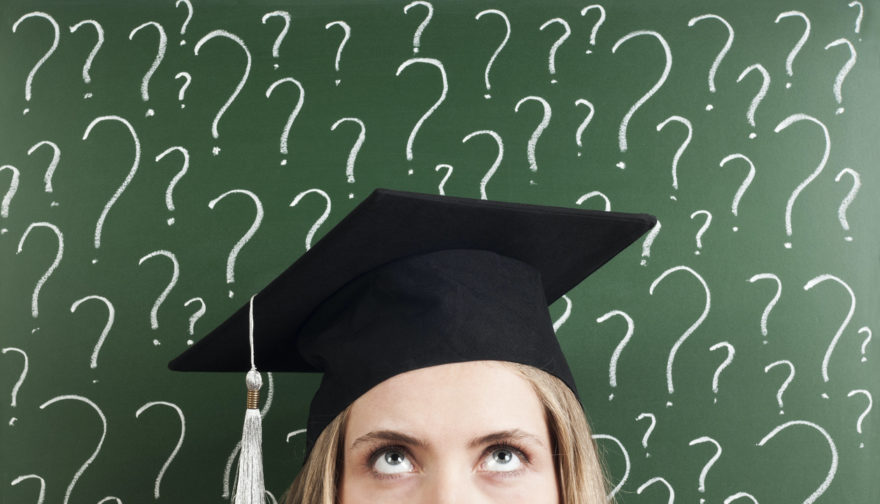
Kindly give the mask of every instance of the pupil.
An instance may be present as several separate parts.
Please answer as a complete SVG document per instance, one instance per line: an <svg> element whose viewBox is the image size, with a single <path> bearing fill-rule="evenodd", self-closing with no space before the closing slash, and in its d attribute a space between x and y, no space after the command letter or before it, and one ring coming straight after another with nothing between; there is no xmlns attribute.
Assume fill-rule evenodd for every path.
<svg viewBox="0 0 880 504"><path fill-rule="evenodd" d="M511 457L511 453L507 451L498 451L500 452L496 452L496 458L499 462L506 463L510 461Z"/></svg>
<svg viewBox="0 0 880 504"><path fill-rule="evenodd" d="M397 465L402 463L403 458L400 453L394 452L386 453L385 458L386 462L390 465Z"/></svg>

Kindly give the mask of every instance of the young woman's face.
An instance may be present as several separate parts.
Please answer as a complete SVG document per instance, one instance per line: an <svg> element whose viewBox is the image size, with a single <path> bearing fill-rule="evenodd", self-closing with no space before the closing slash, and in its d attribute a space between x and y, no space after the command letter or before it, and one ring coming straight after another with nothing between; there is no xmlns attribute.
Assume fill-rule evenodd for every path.
<svg viewBox="0 0 880 504"><path fill-rule="evenodd" d="M376 504L380 503L435 504L560 504L550 437L542 406L530 384L513 370L496 362L480 361L435 366L398 375L376 386L353 403L345 430L344 468L339 491L341 504Z"/></svg>

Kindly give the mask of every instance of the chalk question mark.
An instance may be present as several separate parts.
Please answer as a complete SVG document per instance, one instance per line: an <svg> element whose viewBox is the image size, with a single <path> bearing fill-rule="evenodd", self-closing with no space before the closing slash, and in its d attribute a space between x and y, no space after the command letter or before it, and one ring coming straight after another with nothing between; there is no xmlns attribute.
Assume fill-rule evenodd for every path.
<svg viewBox="0 0 880 504"><path fill-rule="evenodd" d="M850 57L841 69L837 75L835 81L833 88L833 93L838 104L842 104L842 86L844 80L850 71L855 65L857 61L857 54L856 50L851 42L843 37L832 42L825 46L825 51L832 47L845 44L850 49ZM844 112L844 107L839 107L834 113L838 115Z"/></svg>
<svg viewBox="0 0 880 504"><path fill-rule="evenodd" d="M445 169L446 173L438 186L438 193L441 195L445 195L444 187L447 181L453 172L453 166L448 164L439 164L435 167L435 171L439 172L440 170Z"/></svg>
<svg viewBox="0 0 880 504"><path fill-rule="evenodd" d="M609 365L609 382L612 389L617 388L617 366L621 353L632 337L634 330L634 323L631 317L625 312L618 310L613 310L604 314L596 319L597 323L602 323L614 316L620 316L626 323L627 327L625 335L615 348L612 354ZM609 396L609 401L613 400L615 394L612 392Z"/></svg>
<svg viewBox="0 0 880 504"><path fill-rule="evenodd" d="M651 413L641 413L636 419L637 422L646 419L650 419L650 424L647 429L642 439L642 445L646 451L646 458L650 458L650 453L647 452L648 443L651 435L656 426L657 421L655 415Z"/></svg>
<svg viewBox="0 0 880 504"><path fill-rule="evenodd" d="M576 202L577 205L580 205L585 202L593 198L601 199L604 203L604 211L609 212L611 211L611 204L610 200L607 195L599 191L592 191L581 196Z"/></svg>
<svg viewBox="0 0 880 504"><path fill-rule="evenodd" d="M746 68L738 77L737 83L741 82L748 74L754 71L759 72L762 77L762 83L759 90L750 103L746 116L748 121L752 128L756 128L755 115L757 109L768 93L771 82L771 78L768 71L760 64L753 64ZM749 139L754 139L757 135L755 131L749 133Z"/></svg>
<svg viewBox="0 0 880 504"><path fill-rule="evenodd" d="M41 477L35 474L31 474L27 475L21 475L16 478L11 482L11 486L15 486L24 481L31 479L37 479L40 484L40 490L38 496L37 504L43 504L45 495L45 486L46 488L45 480Z"/></svg>
<svg viewBox="0 0 880 504"><path fill-rule="evenodd" d="M856 34L860 33L861 21L862 23L864 12L864 7L861 1L856 0L849 3L848 6L852 8L853 7L858 7L858 14L855 22L855 26L854 30ZM862 40L860 36L859 41Z"/></svg>
<svg viewBox="0 0 880 504"><path fill-rule="evenodd" d="M830 153L831 143L830 134L827 127L819 120L806 114L798 113L789 116L778 124L774 130L777 133L787 128L796 122L807 121L815 123L822 129L825 141L825 147L822 159L815 170L795 188L787 202L785 216L785 221L786 233L789 238L792 236L792 229L791 216L793 207L796 200L800 194L823 170L828 160ZM792 242L785 242L784 247L790 249L792 246Z"/></svg>
<svg viewBox="0 0 880 504"><path fill-rule="evenodd" d="M551 47L548 59L548 68L551 76L556 76L556 62L555 64L556 53L559 48L571 34L571 29L568 23L563 18L554 18L547 21L540 26L539 30L542 31L547 27L554 23L557 23L562 25L564 29L563 33L555 42ZM558 82L556 78L551 78L551 84L554 84Z"/></svg>
<svg viewBox="0 0 880 504"><path fill-rule="evenodd" d="M518 101L514 108L515 112L519 112L519 107L527 101L536 101L542 105L543 111L542 119L533 132L527 144L527 156L529 164L529 168L534 174L538 169L536 158L536 149L537 143L544 131L548 126L552 116L552 110L549 104L544 98L537 96L527 96ZM533 185L535 184L534 179L529 182Z"/></svg>
<svg viewBox="0 0 880 504"><path fill-rule="evenodd" d="M221 118L229 107L240 93L248 78L252 63L252 58L249 50L241 38L234 34L227 31L218 29L210 32L201 38L194 47L194 54L198 57L200 48L208 41L218 37L230 39L242 49L246 57L246 66L242 77L229 97L218 111L213 120L211 132L214 139L219 139L218 125ZM213 155L219 155L221 149L216 145L212 150Z"/></svg>
<svg viewBox="0 0 880 504"><path fill-rule="evenodd" d="M331 211L331 200L329 196L324 190L313 188L299 193L294 199L289 206L291 207L295 206L308 194L314 193L320 195L326 201L325 209L321 216L318 219L311 227L308 232L305 241L305 247L307 251L311 248L313 238L318 229L326 220L329 216Z"/></svg>
<svg viewBox="0 0 880 504"><path fill-rule="evenodd" d="M178 261L176 257L172 252L165 250L157 250L147 254L139 259L138 266L140 266L146 261L155 257L163 256L169 259L172 264L172 274L168 284L160 294L152 306L150 313L150 323L151 329L155 330L159 328L158 317L158 311L170 292L176 284L179 278L180 270ZM153 341L154 347L160 344L159 340L155 339Z"/></svg>
<svg viewBox="0 0 880 504"><path fill-rule="evenodd" d="M354 169L354 164L357 156L366 139L365 126L362 120L352 117L345 117L338 120L331 126L330 130L335 131L338 126L345 122L353 122L359 126L359 134L349 153L346 163L346 176L347 182L351 184L355 182ZM349 194L349 198L353 198L353 194Z"/></svg>
<svg viewBox="0 0 880 504"><path fill-rule="evenodd" d="M649 289L649 294L653 295L655 289L660 282L672 273L679 271L683 271L688 273L698 280L704 290L706 299L704 308L700 316L683 334L674 344L668 355L666 372L668 392L671 396L674 392L673 375L673 366L676 355L682 345L704 321L708 315L711 307L711 294L708 285L701 275L687 266L681 265L670 268L665 271L653 281ZM673 406L671 400L667 402L667 407Z"/></svg>
<svg viewBox="0 0 880 504"><path fill-rule="evenodd" d="M807 15L802 12L793 10L780 13L775 20L776 25L783 19L790 17L798 17L802 18L805 24L805 28L801 36L786 58L786 72L789 77L793 77L793 64L794 60L808 39L811 31L811 23ZM786 83L786 89L790 88L792 84L791 81Z"/></svg>
<svg viewBox="0 0 880 504"><path fill-rule="evenodd" d="M746 162L749 167L748 173L744 180L739 187L734 196L731 207L732 214L737 218L739 205L743 196L755 177L755 167L752 161L745 155L739 153L735 153L725 157L720 163L719 166L723 168L727 163L735 159L740 159ZM739 228L736 226L732 226L732 231L737 232Z"/></svg>
<svg viewBox="0 0 880 504"><path fill-rule="evenodd" d="M413 64L426 64L434 66L439 70L442 81L442 91L439 98L421 117L411 131L407 141L406 150L406 159L411 162L413 158L413 143L416 135L425 121L440 105L446 98L448 91L448 84L446 72L443 63L437 59L429 58L410 58L400 65L396 72L396 76L400 76L401 72L406 68Z"/></svg>
<svg viewBox="0 0 880 504"><path fill-rule="evenodd" d="M784 410L783 395L795 376L795 368L792 362L788 360L780 360L767 365L764 369L765 374L769 372L769 370L777 366L783 365L787 365L789 369L789 374L780 387L777 392L776 397L780 409L779 414L783 416Z"/></svg>
<svg viewBox="0 0 880 504"><path fill-rule="evenodd" d="M15 167L11 165L0 166L0 172L5 171L10 171L11 177L9 188L0 203L0 217L4 218L8 218L10 204L18 189L20 180L20 171ZM8 231L5 227L0 232L4 234Z"/></svg>
<svg viewBox="0 0 880 504"><path fill-rule="evenodd" d="M591 46L595 47L597 33L600 27L605 22L606 14L604 7L598 4L593 4L582 9L580 13L582 17L587 15L588 12L592 10L599 10L599 18L592 28L589 41L590 45ZM584 52L587 54L592 54L592 49L588 49Z"/></svg>
<svg viewBox="0 0 880 504"><path fill-rule="evenodd" d="M861 186L860 174L851 168L845 168L835 176L835 182L839 182L844 174L847 174L851 176L853 180L853 185L850 191L844 199L838 210L838 217L842 227L845 231L849 231L850 229L846 214L847 210L857 194ZM843 239L850 242L854 240L852 236L847 236Z"/></svg>
<svg viewBox="0 0 880 504"><path fill-rule="evenodd" d="M708 82L710 93L716 93L715 78L718 69L722 61L732 46L734 39L734 31L731 25L722 17L715 14L706 14L689 19L688 26L692 27L699 22L708 19L713 19L721 22L726 28L728 32L728 37L723 47L714 60L709 72ZM705 109L710 112L713 108L713 104L707 104Z"/></svg>
<svg viewBox="0 0 880 504"><path fill-rule="evenodd" d="M144 404L136 411L135 416L137 418L146 410L155 406L165 406L171 408L177 413L180 423L180 435L177 443L174 449L161 468L155 481L154 488L154 499L158 500L160 497L160 487L162 479L172 461L173 461L183 443L185 435L185 417L180 407L173 403L164 401L152 401Z"/></svg>
<svg viewBox="0 0 880 504"><path fill-rule="evenodd" d="M844 287L850 297L850 307L847 316L832 339L827 348L822 361L822 378L825 383L829 382L828 368L831 356L839 340L854 314L856 305L856 297L850 286L845 282L836 276L829 274L822 274L808 281L804 286L805 291L810 290L818 284L828 281L833 281ZM827 394L823 393L822 397L828 399Z"/></svg>
<svg viewBox="0 0 880 504"><path fill-rule="evenodd" d="M81 27L85 25L90 25L96 30L96 42L89 54L83 66L82 75L84 83L88 84L92 81L89 72L94 59L104 42L104 31L100 23L91 19L81 21L76 24L69 27L70 33L73 33ZM82 98L86 99L90 98L94 95L90 92L86 92Z"/></svg>
<svg viewBox="0 0 880 504"><path fill-rule="evenodd" d="M693 134L693 127L691 122L687 119L677 115L673 115L657 125L656 129L659 133L668 124L674 121L684 125L687 129L687 135L685 139L676 151L672 163L672 183L674 191L678 189L678 181L677 172L679 160L691 141ZM671 195L669 199L677 200L676 195Z"/></svg>
<svg viewBox="0 0 880 504"><path fill-rule="evenodd" d="M264 214L263 206L261 200L253 192L243 189L232 189L222 194L209 202L208 207L213 210L216 204L228 196L234 194L241 194L247 196L253 201L256 212L255 217L249 229L236 243L231 250L227 258L226 267L226 280L227 284L231 284L235 282L234 270L236 261L239 253L243 247L252 237L260 227ZM230 299L235 295L231 288L228 293Z"/></svg>
<svg viewBox="0 0 880 504"><path fill-rule="evenodd" d="M723 341L725 342L720 342L710 347L710 351L714 351L724 347L728 353L725 359L718 367L713 375L712 386L713 394L715 395L714 399L714 403L717 404L717 396L719 388L719 381L720 375L732 362L735 356L735 348L729 342Z"/></svg>
<svg viewBox="0 0 880 504"><path fill-rule="evenodd" d="M104 207L98 220L96 225L94 237L94 245L95 249L100 249L103 227L110 210L131 182L137 171L140 162L141 150L140 141L131 123L119 116L113 115L101 116L91 121L87 127L83 135L82 140L86 140L94 127L98 124L105 121L116 121L121 123L126 127L132 138L135 149L135 153L132 166L123 182L117 189L111 198ZM93 263L97 263L97 259L93 259Z"/></svg>
<svg viewBox="0 0 880 504"><path fill-rule="evenodd" d="M333 26L338 26L342 28L343 32L343 37L338 46L334 62L334 71L338 74L340 67L340 63L342 52L351 34L351 27L344 21L338 20L329 23L325 25L325 29L329 30ZM335 79L335 85L337 86L341 83L341 79Z"/></svg>
<svg viewBox="0 0 880 504"><path fill-rule="evenodd" d="M700 473L698 491L701 493L705 493L706 486L705 481L709 471L722 454L723 451L721 445L714 439L708 436L702 436L689 442L689 446L694 446L698 444L703 444L708 443L714 445L716 451L707 463L703 467ZM705 500L701 498L701 504Z"/></svg>
<svg viewBox="0 0 880 504"><path fill-rule="evenodd" d="M19 348L13 347L2 348L2 353L5 354L9 352L14 352L20 354L23 359L23 366L22 371L17 381L13 386L11 393L11 407L15 408L17 405L17 397L19 390L26 378L28 370L28 357L25 351ZM9 420L9 425L12 426L17 419L14 417Z"/></svg>
<svg viewBox="0 0 880 504"><path fill-rule="evenodd" d="M625 471L624 475L615 487L610 491L606 497L607 501L611 501L628 480L631 469L631 461L628 452L622 442L614 436L605 434L593 434L591 439L596 440L600 439L609 440L615 443L620 449L624 457L625 463Z"/></svg>
<svg viewBox="0 0 880 504"><path fill-rule="evenodd" d="M767 324L770 313L780 298L782 291L782 283L778 276L772 273L761 273L753 276L748 280L751 284L759 280L771 280L775 281L777 288L775 295L766 306L762 313L760 324L761 332L764 337L764 344L768 344L766 338L768 334Z"/></svg>
<svg viewBox="0 0 880 504"><path fill-rule="evenodd" d="M839 457L836 445L827 431L817 424L808 421L800 420L792 420L776 427L756 444L759 447L763 447L769 440L773 438L781 431L796 425L800 425L809 427L817 431L824 437L828 444L831 452L831 463L828 474L820 485L807 499L803 501L803 504L813 504L827 490L834 478L839 464Z"/></svg>
<svg viewBox="0 0 880 504"><path fill-rule="evenodd" d="M129 40L133 40L134 35L142 29L148 26L155 27L159 35L157 53L152 64L142 79L141 88L141 95L142 99L145 103L149 101L149 84L153 75L164 58L167 46L167 36L162 25L154 21L148 21L138 26L131 31L129 35ZM151 117L155 115L155 111L150 107L146 113L146 117Z"/></svg>
<svg viewBox="0 0 880 504"><path fill-rule="evenodd" d="M712 215L709 211L705 210L698 210L689 215L692 221L697 215L701 215L705 216L705 220L703 224L698 231L696 235L696 240L697 250L694 251L695 255L700 255L702 247L702 237L711 225Z"/></svg>
<svg viewBox="0 0 880 504"><path fill-rule="evenodd" d="M165 196L165 200L166 206L169 212L174 212L175 208L173 200L173 191L180 179L187 173L189 165L189 155L188 150L181 146L172 146L156 156L155 160L158 164L165 156L172 152L179 152L183 159L182 167L172 179L169 184ZM175 217L169 217L166 221L169 226L175 224Z"/></svg>
<svg viewBox="0 0 880 504"><path fill-rule="evenodd" d="M32 294L31 307L32 317L36 319L39 314L38 303L40 293L45 283L58 267L63 256L64 248L64 244L63 235L57 226L48 222L37 222L29 225L23 234L19 242L16 254L21 254L24 243L32 230L38 227L44 227L50 229L55 235L57 239L57 244L56 255L53 262L38 281Z"/></svg>
<svg viewBox="0 0 880 504"><path fill-rule="evenodd" d="M585 99L577 99L575 102L575 108L578 105L585 105L588 109L588 113L585 119L581 123L577 129L575 135L576 144L579 148L583 148L582 137L585 130L590 123L595 113L595 107L591 102ZM577 156L581 158L581 153L579 149Z"/></svg>
<svg viewBox="0 0 880 504"><path fill-rule="evenodd" d="M641 257L642 257L640 264L643 266L647 266L647 258L649 258L651 254L651 248L662 227L660 220L658 219L655 226L653 228L648 234L643 241Z"/></svg>
<svg viewBox="0 0 880 504"><path fill-rule="evenodd" d="M489 94L491 87L489 76L490 71L497 57L509 40L511 32L511 25L508 16L502 11L495 9L487 9L475 15L475 19L478 20L484 15L489 14L494 14L500 16L505 23L506 31L505 36L495 50L489 60L485 68L484 75L484 79L486 91L483 98L490 99L492 94Z"/></svg>
<svg viewBox="0 0 880 504"><path fill-rule="evenodd" d="M205 314L206 310L206 304L204 300L200 297L194 297L185 302L184 305L186 307L193 303L199 303L200 305L199 309L189 318L188 334L191 336L194 334L194 327L196 322ZM194 343L192 339L188 339L186 343L189 347Z"/></svg>
<svg viewBox="0 0 880 504"><path fill-rule="evenodd" d="M870 392L866 390L862 389L851 390L847 395L847 397L852 397L857 394L862 394L868 399L868 403L866 408L859 417L857 421L857 432L862 435L862 425L865 418L868 415L872 408L872 396ZM864 443L860 443L860 448L864 448Z"/></svg>
<svg viewBox="0 0 880 504"><path fill-rule="evenodd" d="M552 325L554 333L558 333L559 328L568 320L571 314L573 304L571 300L567 295L563 295L562 299L565 303L565 307L564 311L557 320L554 321Z"/></svg>
<svg viewBox="0 0 880 504"><path fill-rule="evenodd" d="M45 192L49 193L53 192L52 179L60 161L60 148L53 142L48 140L44 140L32 145L27 152L28 156L32 155L36 150L43 146L49 147L52 151L52 158L46 171L44 176ZM57 206L57 202L53 202L52 206Z"/></svg>
<svg viewBox="0 0 880 504"><path fill-rule="evenodd" d="M425 7L427 10L427 15L418 27L413 37L413 53L418 54L421 44L421 36L432 18L433 14L433 8L432 4L426 1L418 0L410 3L403 8L404 14L408 14L408 11L413 7L417 5Z"/></svg>
<svg viewBox="0 0 880 504"><path fill-rule="evenodd" d="M276 87L286 82L294 84L299 90L297 103L288 118L282 131L280 142L280 152L284 155L288 155L288 142L290 130L304 103L305 99L305 91L301 83L297 80L291 77L286 77L273 82L267 89L265 94L267 99L269 98ZM282 166L287 164L287 160L283 158L280 163Z"/></svg>
<svg viewBox="0 0 880 504"><path fill-rule="evenodd" d="M657 483L661 483L667 489L668 493L668 497L667 504L674 504L675 493L673 488L669 482L665 479L661 477L655 477L648 480L644 483L638 488L636 493L640 495L647 487Z"/></svg>
<svg viewBox="0 0 880 504"><path fill-rule="evenodd" d="M175 9L181 6L179 5L184 5L187 10L187 15L179 31L181 38L179 45L183 47L186 43L186 40L182 38L185 35L187 27L192 18L193 14L193 7L190 0L177 0L175 3Z"/></svg>
<svg viewBox="0 0 880 504"><path fill-rule="evenodd" d="M106 323L96 344L93 349L90 359L90 369L97 369L98 356L113 325L115 318L115 309L110 300L105 297L98 295L89 295L75 301L70 308L70 313L75 313L81 304L91 300L103 302L107 309L108 314Z"/></svg>
<svg viewBox="0 0 880 504"><path fill-rule="evenodd" d="M34 11L23 15L12 25L12 30L15 34L21 22L27 19L39 17L45 19L51 24L54 34L53 43L47 51L37 62L28 74L25 85L25 98L27 102L30 102L32 95L32 85L34 77L39 69L54 52L57 49L60 37L60 28L58 24L52 16L44 12ZM23 116L29 112L29 108L23 109Z"/></svg>
<svg viewBox="0 0 880 504"><path fill-rule="evenodd" d="M640 30L629 33L618 40L612 48L612 53L616 54L617 49L624 43L631 39L641 36L653 36L659 41L663 49L665 57L665 64L663 72L659 80L633 105L630 108L621 121L618 132L619 149L621 153L625 153L628 147L627 138L628 125L635 112L647 102L663 85L670 74L672 62L672 55L669 45L662 35L655 31L644 30ZM620 169L625 169L625 163L621 161L616 164Z"/></svg>
<svg viewBox="0 0 880 504"><path fill-rule="evenodd" d="M181 78L185 79L178 93L178 101L180 101L180 107L182 110L186 106L183 102L185 93L192 81L191 75L187 72L180 72L175 75L174 79L176 80Z"/></svg>
<svg viewBox="0 0 880 504"><path fill-rule="evenodd" d="M463 138L462 143L466 143L472 138L478 135L488 135L495 141L498 151L498 153L490 168L482 178L480 184L480 199L487 200L486 186L493 176L499 167L504 155L504 146L501 136L496 132L492 130L478 130L467 135Z"/></svg>
<svg viewBox="0 0 880 504"><path fill-rule="evenodd" d="M864 339L860 349L862 355L861 360L863 363L867 361L866 353L866 349L872 338L872 330L866 326L859 329L858 334L867 333L867 337Z"/></svg>
<svg viewBox="0 0 880 504"><path fill-rule="evenodd" d="M283 26L272 47L272 56L277 60L279 57L280 46L289 30L291 22L291 17L289 12L285 11L277 10L265 14L262 18L262 24L267 24L267 19L274 17L280 17L283 21ZM273 67L276 71L279 67L279 63L274 63Z"/></svg>

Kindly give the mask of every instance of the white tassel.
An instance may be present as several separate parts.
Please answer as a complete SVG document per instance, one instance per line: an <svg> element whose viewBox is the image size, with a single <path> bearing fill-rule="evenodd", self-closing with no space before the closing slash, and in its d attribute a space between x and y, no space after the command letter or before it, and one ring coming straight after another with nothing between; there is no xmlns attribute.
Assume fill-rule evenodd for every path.
<svg viewBox="0 0 880 504"><path fill-rule="evenodd" d="M262 385L262 378L256 370L252 369L247 375L248 401L239 456L237 477L233 490L233 504L265 504L265 488L262 458L262 436L261 413L258 407L259 391Z"/></svg>

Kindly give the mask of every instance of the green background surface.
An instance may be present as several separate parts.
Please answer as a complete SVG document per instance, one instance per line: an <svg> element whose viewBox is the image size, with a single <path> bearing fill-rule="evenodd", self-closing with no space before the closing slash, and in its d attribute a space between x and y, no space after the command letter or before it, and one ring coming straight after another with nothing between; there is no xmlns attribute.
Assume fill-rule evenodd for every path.
<svg viewBox="0 0 880 504"><path fill-rule="evenodd" d="M622 504L674 502L812 503L874 503L880 501L880 429L869 399L880 381L878 348L869 335L879 327L878 68L878 2L818 1L610 1L582 15L586 2L437 1L414 54L414 34L429 12L424 3L380 1L320 2L217 1L195 3L190 21L183 2L11 1L0 8L0 164L0 193L9 195L0 221L0 502L220 502L229 491L223 475L240 433L244 398L244 376L171 373L166 363L239 307L305 251L310 228L318 239L376 187L537 204L604 209L602 198L580 199L597 190L608 198L612 210L653 213L662 223L658 235L641 240L550 308ZM304 451L303 427L317 376L273 376L263 430L268 489L279 498L298 470ZM105 37L84 80L83 67L98 38L93 24L70 27L87 18L101 23ZM157 55L160 31L149 20L162 25L168 47L142 95L142 83ZM349 181L345 168L361 128L341 118L359 118L366 128ZM747 113L764 80L753 65L761 64L771 80L750 124ZM278 9L293 17L275 58L272 48L285 26L281 17L261 18ZM858 59L843 77L839 104L833 86L852 55L842 38L851 42ZM54 42L52 22L31 12L44 12L58 24L58 47L36 68ZM54 155L47 139L61 152L48 189L45 177ZM287 151L280 149L285 125L295 110ZM442 98L415 133L409 159L406 145L417 122ZM217 114L245 75L244 87L221 116ZM336 69L335 59L344 35L339 20L351 26ZM656 84L659 89L631 114L632 107ZM248 52L225 34L211 38L216 29L240 37ZM629 114L625 152L620 143L622 123ZM785 360L797 371L777 402L789 370ZM106 330L94 368L89 361ZM671 383L665 374L674 345Z"/></svg>

